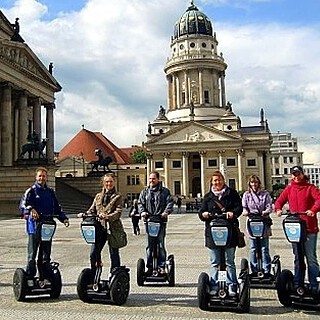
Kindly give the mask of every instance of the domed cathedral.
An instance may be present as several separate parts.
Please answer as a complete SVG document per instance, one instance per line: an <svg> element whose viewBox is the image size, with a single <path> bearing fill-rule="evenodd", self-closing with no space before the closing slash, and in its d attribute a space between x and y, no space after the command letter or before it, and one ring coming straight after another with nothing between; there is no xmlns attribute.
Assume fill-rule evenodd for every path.
<svg viewBox="0 0 320 320"><path fill-rule="evenodd" d="M252 174L258 174L265 188L270 188L271 182L271 169L269 157L269 152L272 140L270 131L262 109L257 115L257 125L244 127L239 117L234 113L232 104L227 102L225 80L227 65L222 53L218 53L218 41L209 18L197 8L192 0L191 4L175 24L170 46L171 53L164 68L167 81L167 108L161 106L158 114L148 127L147 140L145 144L148 153L147 168L147 175L154 170L159 171L163 184L169 188L173 194L188 197L202 197L209 189L211 174L218 169L223 173L229 186L241 191L247 189L247 179Z"/></svg>

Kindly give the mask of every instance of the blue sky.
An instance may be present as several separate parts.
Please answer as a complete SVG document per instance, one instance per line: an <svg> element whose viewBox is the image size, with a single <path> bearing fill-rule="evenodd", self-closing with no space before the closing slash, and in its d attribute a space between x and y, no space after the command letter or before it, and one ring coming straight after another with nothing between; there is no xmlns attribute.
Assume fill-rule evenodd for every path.
<svg viewBox="0 0 320 320"><path fill-rule="evenodd" d="M31 48L46 66L52 61L54 65L54 75L64 89L57 96L55 116L56 140L56 150L60 149L80 130L83 123L88 130L102 132L119 147L140 143L144 140L148 121L155 119L160 104L165 106L167 93L165 76L163 70L167 58L170 54L170 39L175 21L184 13L190 2L186 0L7 0L0 0L0 8L12 23L19 16L21 34ZM304 161L320 163L320 25L319 21L320 1L274 0L195 0L195 5L211 19L219 44L218 50L222 52L228 65L226 83L227 97L233 104L233 111L241 117L242 125L256 125L259 121L259 109L263 107L272 131L290 132L300 140L300 151L304 151Z"/></svg>

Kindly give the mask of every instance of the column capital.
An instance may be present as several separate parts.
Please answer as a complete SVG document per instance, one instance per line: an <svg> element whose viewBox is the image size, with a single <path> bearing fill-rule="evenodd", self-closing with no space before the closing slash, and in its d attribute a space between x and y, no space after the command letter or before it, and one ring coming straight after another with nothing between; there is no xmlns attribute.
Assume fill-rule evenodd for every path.
<svg viewBox="0 0 320 320"><path fill-rule="evenodd" d="M55 109L55 103L46 103L48 104L44 104L44 107L49 110L51 109L51 110Z"/></svg>
<svg viewBox="0 0 320 320"><path fill-rule="evenodd" d="M225 153L225 149L221 149L223 150L217 150L218 154L224 154Z"/></svg>
<svg viewBox="0 0 320 320"><path fill-rule="evenodd" d="M238 155L244 155L245 153L244 149L237 149L235 150Z"/></svg>
<svg viewBox="0 0 320 320"><path fill-rule="evenodd" d="M152 159L153 157L153 153L150 152L146 153L147 160L148 159Z"/></svg>
<svg viewBox="0 0 320 320"><path fill-rule="evenodd" d="M171 154L171 152L164 152L163 154L164 158L170 158Z"/></svg>
<svg viewBox="0 0 320 320"><path fill-rule="evenodd" d="M205 150L201 150L203 151L199 151L199 153L200 157L204 157L206 155L207 151Z"/></svg>
<svg viewBox="0 0 320 320"><path fill-rule="evenodd" d="M189 152L181 152L182 156L188 158L190 154Z"/></svg>
<svg viewBox="0 0 320 320"><path fill-rule="evenodd" d="M8 88L13 88L13 84L12 83L8 81L3 81L5 82L0 82L0 88L5 88L3 89Z"/></svg>

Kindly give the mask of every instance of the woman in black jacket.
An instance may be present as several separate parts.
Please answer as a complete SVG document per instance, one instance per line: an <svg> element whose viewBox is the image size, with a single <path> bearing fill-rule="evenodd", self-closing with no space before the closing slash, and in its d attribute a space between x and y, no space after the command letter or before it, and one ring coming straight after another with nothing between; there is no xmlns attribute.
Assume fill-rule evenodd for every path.
<svg viewBox="0 0 320 320"><path fill-rule="evenodd" d="M225 183L225 179L220 171L215 171L212 175L210 183L211 187L210 191L205 195L199 213L199 219L205 222L205 245L209 250L209 254L211 266L210 294L213 295L217 294L218 288L217 282L218 274L218 269L221 259L221 249L215 246L211 236L210 223L212 219L212 214L225 212L227 217L232 222L232 237L230 242L225 249L227 273L227 278L226 282L228 286L228 292L230 296L235 296L237 291L237 281L235 261L235 251L238 244L238 234L237 229L239 226L238 218L242 213L242 208L241 199L237 191L228 187Z"/></svg>

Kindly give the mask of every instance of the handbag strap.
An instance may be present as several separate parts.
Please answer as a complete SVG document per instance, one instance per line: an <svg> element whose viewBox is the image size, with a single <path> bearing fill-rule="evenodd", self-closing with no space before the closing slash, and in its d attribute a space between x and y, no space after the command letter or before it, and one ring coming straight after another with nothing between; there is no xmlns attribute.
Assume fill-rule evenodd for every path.
<svg viewBox="0 0 320 320"><path fill-rule="evenodd" d="M219 208L222 212L226 212L226 210L220 201L214 199L214 201Z"/></svg>

